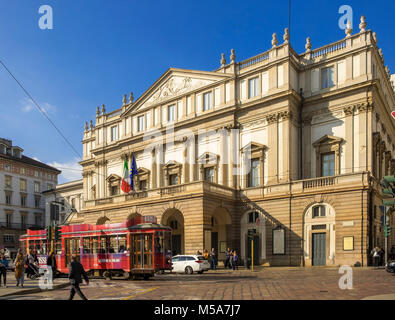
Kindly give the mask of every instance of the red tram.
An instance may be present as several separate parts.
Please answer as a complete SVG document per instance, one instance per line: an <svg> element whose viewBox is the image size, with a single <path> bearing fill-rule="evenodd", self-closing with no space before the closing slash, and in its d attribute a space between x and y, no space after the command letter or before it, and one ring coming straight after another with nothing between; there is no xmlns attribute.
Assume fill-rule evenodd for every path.
<svg viewBox="0 0 395 320"><path fill-rule="evenodd" d="M56 256L58 272L68 273L68 267L72 255L77 255L85 270L91 275L99 275L108 278L115 276L126 278L142 276L146 279L153 276L156 271L172 270L171 253L171 229L166 226L157 224L155 216L143 216L120 223L100 225L85 224L61 226L61 240L53 244L54 251ZM27 230L27 234L20 237L21 247L25 252L37 250L40 267L46 268L46 259L51 249L51 244L46 238L46 230Z"/></svg>

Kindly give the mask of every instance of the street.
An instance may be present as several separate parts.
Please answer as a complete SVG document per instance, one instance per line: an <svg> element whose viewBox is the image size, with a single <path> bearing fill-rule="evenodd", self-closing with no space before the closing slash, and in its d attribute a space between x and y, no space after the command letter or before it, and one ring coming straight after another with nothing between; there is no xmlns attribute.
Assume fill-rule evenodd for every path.
<svg viewBox="0 0 395 320"><path fill-rule="evenodd" d="M102 279L91 279L89 286L82 285L81 289L88 299L93 300L229 300L356 300L367 298L372 299L380 295L380 299L388 299L395 300L395 275L388 273L383 269L365 268L353 268L353 289L339 289L339 280L342 275L337 268L322 267L312 268L283 267L285 268L262 268L253 271L247 270L239 270L235 271L225 270L210 271L202 275L167 274L155 276L152 280L115 280L109 281ZM8 290L0 287L0 300L64 300L68 298L69 286L51 291L2 297L4 290ZM77 294L74 299L79 300Z"/></svg>

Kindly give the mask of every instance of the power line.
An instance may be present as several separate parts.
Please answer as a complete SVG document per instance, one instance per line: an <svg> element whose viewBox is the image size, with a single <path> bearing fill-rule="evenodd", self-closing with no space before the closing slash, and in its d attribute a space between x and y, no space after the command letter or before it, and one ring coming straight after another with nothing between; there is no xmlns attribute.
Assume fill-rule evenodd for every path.
<svg viewBox="0 0 395 320"><path fill-rule="evenodd" d="M52 125L65 141L78 157L82 159L81 155L79 153L73 146L60 130L48 116L45 112L34 99L30 94L16 78L13 74L2 61L0 59L0 63L11 76L21 88L34 104L45 118L49 121Z"/></svg>

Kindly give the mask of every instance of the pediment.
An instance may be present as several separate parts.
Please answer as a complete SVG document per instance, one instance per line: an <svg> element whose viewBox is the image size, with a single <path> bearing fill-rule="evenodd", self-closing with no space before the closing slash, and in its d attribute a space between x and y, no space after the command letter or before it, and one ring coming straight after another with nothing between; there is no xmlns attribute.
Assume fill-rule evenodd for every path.
<svg viewBox="0 0 395 320"><path fill-rule="evenodd" d="M261 150L267 148L265 145L254 142L250 142L242 148L241 151L244 152L249 151L247 150L254 151Z"/></svg>
<svg viewBox="0 0 395 320"><path fill-rule="evenodd" d="M141 168L138 168L138 174L141 175L150 173L150 170L147 169L143 167L139 167Z"/></svg>
<svg viewBox="0 0 395 320"><path fill-rule="evenodd" d="M219 156L216 154L209 152L204 152L198 159L198 163L201 164L213 163L213 164L217 163Z"/></svg>
<svg viewBox="0 0 395 320"><path fill-rule="evenodd" d="M178 162L174 160L169 160L164 166L165 168L173 166L179 166L182 165Z"/></svg>
<svg viewBox="0 0 395 320"><path fill-rule="evenodd" d="M138 100L126 109L125 114L140 111L148 108L153 105L160 104L191 91L199 88L207 86L230 76L229 74L224 74L213 72L209 72L189 70L177 69L171 68L162 75Z"/></svg>
<svg viewBox="0 0 395 320"><path fill-rule="evenodd" d="M111 174L105 179L108 181L122 180L121 179L121 177L115 174Z"/></svg>
<svg viewBox="0 0 395 320"><path fill-rule="evenodd" d="M324 136L314 142L313 145L315 147L322 145L329 145L336 144L340 144L343 140L342 138L329 135L324 135Z"/></svg>

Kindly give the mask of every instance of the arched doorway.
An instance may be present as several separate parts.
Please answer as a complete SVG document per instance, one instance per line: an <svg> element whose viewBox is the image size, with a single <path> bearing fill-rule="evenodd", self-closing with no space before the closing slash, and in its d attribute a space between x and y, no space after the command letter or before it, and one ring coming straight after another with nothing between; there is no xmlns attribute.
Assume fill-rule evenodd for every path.
<svg viewBox="0 0 395 320"><path fill-rule="evenodd" d="M179 210L173 208L165 211L162 216L161 224L168 226L172 229L172 254L174 255L179 254L183 254L185 251L185 247L184 222L184 218L182 214Z"/></svg>
<svg viewBox="0 0 395 320"><path fill-rule="evenodd" d="M303 231L304 237L304 257L306 266L315 266L335 264L335 247L336 243L335 232L335 210L328 203L315 203L308 206L305 211L304 218L304 226Z"/></svg>
<svg viewBox="0 0 395 320"><path fill-rule="evenodd" d="M253 245L254 265L261 264L266 258L266 221L265 216L261 213L254 210L249 211L245 212L241 219L241 225L240 248L241 250L240 255L244 261L252 256L252 244L248 237L248 231L255 229L256 231L253 237Z"/></svg>
<svg viewBox="0 0 395 320"><path fill-rule="evenodd" d="M204 240L204 248L210 252L213 247L217 253L218 260L221 261L226 259L225 252L227 248L232 246L231 241L231 217L227 209L223 207L217 207L212 213L211 215L205 215Z"/></svg>
<svg viewBox="0 0 395 320"><path fill-rule="evenodd" d="M108 217L104 216L99 218L98 219L96 223L96 225L102 225L107 223L111 220Z"/></svg>

